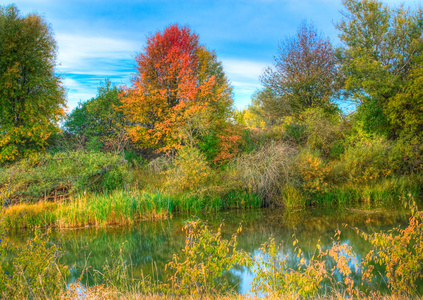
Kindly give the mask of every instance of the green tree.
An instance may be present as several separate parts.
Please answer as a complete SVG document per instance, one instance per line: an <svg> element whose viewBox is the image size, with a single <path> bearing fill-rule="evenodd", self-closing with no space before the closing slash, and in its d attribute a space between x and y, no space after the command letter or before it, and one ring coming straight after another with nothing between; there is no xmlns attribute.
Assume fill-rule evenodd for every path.
<svg viewBox="0 0 423 300"><path fill-rule="evenodd" d="M270 115L277 119L285 115L291 115L297 118L306 108L317 107L324 107L330 110L334 110L333 98L336 94L337 88L337 77L338 71L335 54L331 44L328 39L323 37L314 26L303 22L294 36L285 40L280 44L278 54L275 58L275 64L274 68L268 68L260 79L266 89L258 95L259 99L263 102L263 108L267 110Z"/></svg>
<svg viewBox="0 0 423 300"><path fill-rule="evenodd" d="M0 8L0 162L10 161L43 149L47 139L51 134L59 131L58 122L65 114L64 110L66 103L64 90L59 76L55 74L56 46L51 29L43 18L35 13L23 17L15 5Z"/></svg>
<svg viewBox="0 0 423 300"><path fill-rule="evenodd" d="M423 137L423 53L414 60L413 68L411 68L408 82L403 86L402 90L398 93L388 102L385 110L392 129L398 136L415 139L421 141Z"/></svg>
<svg viewBox="0 0 423 300"><path fill-rule="evenodd" d="M423 23L423 12L421 8L412 11L401 6L397 8L390 8L375 0L343 0L346 10L343 14L343 20L336 26L340 31L340 39L344 43L340 53L343 71L346 77L345 88L351 93L351 97L359 103L357 118L367 132L390 133L392 124L389 115L394 115L390 109L396 107L388 105L408 82L411 70L415 61L413 58L421 54L423 49L422 37Z"/></svg>
<svg viewBox="0 0 423 300"><path fill-rule="evenodd" d="M86 141L88 146L92 150L99 150L99 148L121 152L125 147L127 143L126 133L124 128L127 122L123 112L118 108L122 105L119 99L119 94L122 93L122 89L112 84L110 80L107 80L98 87L98 95L94 98L79 104L69 115L64 125L66 131L74 135L80 140Z"/></svg>

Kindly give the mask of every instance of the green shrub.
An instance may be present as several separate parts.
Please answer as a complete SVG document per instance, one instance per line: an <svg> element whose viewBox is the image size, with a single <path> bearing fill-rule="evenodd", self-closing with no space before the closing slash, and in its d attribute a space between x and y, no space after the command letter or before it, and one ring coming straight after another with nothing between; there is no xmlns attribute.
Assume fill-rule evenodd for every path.
<svg viewBox="0 0 423 300"><path fill-rule="evenodd" d="M66 278L70 273L67 266L60 263L60 258L64 255L56 245L48 243L48 234L41 234L41 232L36 230L34 238L29 238L23 247L6 244L7 240L1 240L0 248L7 248L8 254L12 253L7 260L2 256L0 272L0 297L3 299L46 299L56 297L64 291L67 282Z"/></svg>
<svg viewBox="0 0 423 300"><path fill-rule="evenodd" d="M342 142L343 143L342 123L338 114L328 114L321 108L314 108L306 110L303 114L304 122L306 125L307 140L306 144L309 149L314 150L318 150L324 158L333 157L339 157L339 152L343 152Z"/></svg>
<svg viewBox="0 0 423 300"><path fill-rule="evenodd" d="M174 255L172 261L166 265L166 269L170 270L172 274L171 278L169 279L171 292L178 295L197 295L200 299L202 295L222 294L227 291L229 287L227 280L222 280L223 276L236 264L241 264L244 260L244 256L237 249L237 234L241 231L241 226L238 230L229 240L222 239L221 225L216 233L211 232L208 227L199 221L192 221L185 224L184 229L186 233L186 239L185 246L181 255Z"/></svg>
<svg viewBox="0 0 423 300"><path fill-rule="evenodd" d="M390 152L392 148L392 144L381 137L375 137L372 139L364 139L347 148L344 154L342 155L340 164L341 166L340 170L349 182L364 183L392 175L395 170L395 168L390 161Z"/></svg>
<svg viewBox="0 0 423 300"><path fill-rule="evenodd" d="M171 191L176 193L191 190L195 191L203 188L209 177L211 172L211 169L204 154L197 148L188 146L183 146L178 152L173 161L173 167L167 171L167 188Z"/></svg>
<svg viewBox="0 0 423 300"><path fill-rule="evenodd" d="M60 152L55 154L49 154L35 155L29 158L22 160L0 172L0 187L4 185L7 179L8 174L12 171L13 175L11 181L11 185L14 192L10 197L15 201L23 201L32 202L42 199L55 199L61 196L66 196L70 193L75 193L85 191L95 191L112 190L122 186L125 180L130 177L124 160L121 156L103 153L85 152L70 152L68 153Z"/></svg>
<svg viewBox="0 0 423 300"><path fill-rule="evenodd" d="M306 125L293 122L284 125L285 133L285 140L286 140L293 143L297 145L304 145L307 141L308 136L307 127Z"/></svg>

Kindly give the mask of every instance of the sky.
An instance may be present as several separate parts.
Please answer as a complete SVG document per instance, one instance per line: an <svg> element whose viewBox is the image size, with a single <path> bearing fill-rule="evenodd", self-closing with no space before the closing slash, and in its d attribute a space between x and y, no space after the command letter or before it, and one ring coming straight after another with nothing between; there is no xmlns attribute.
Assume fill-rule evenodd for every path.
<svg viewBox="0 0 423 300"><path fill-rule="evenodd" d="M334 24L341 20L342 0L124 0L120 1L106 0L16 0L12 2L0 0L1 6L14 3L24 15L35 12L43 16L50 25L58 45L57 73L61 75L67 92L68 113L81 101L85 101L96 96L100 82L109 78L115 85L129 85L135 71L135 57L143 51L148 37L172 24L189 25L192 31L199 35L200 43L205 45L210 50L214 50L222 63L227 77L233 86L235 104L237 108L244 108L251 103L251 95L261 87L259 79L265 68L273 65L279 43L295 34L301 22L305 20L311 21L336 46L340 44ZM420 0L382 0L383 3L393 6L403 3L412 7L417 6Z"/></svg>

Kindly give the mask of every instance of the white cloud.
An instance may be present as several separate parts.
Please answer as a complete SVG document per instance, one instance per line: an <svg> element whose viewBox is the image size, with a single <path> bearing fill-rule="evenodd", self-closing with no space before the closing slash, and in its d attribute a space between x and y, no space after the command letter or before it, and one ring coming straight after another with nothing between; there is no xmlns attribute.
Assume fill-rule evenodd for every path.
<svg viewBox="0 0 423 300"><path fill-rule="evenodd" d="M96 61L106 59L111 62L114 60L132 59L136 51L139 47L139 44L132 41L108 38L109 37L93 36L82 36L78 34L57 34L56 38L59 48L58 60L61 65L61 68L67 70L69 69L82 72L91 71L83 68L87 66L86 64L93 60Z"/></svg>
<svg viewBox="0 0 423 300"><path fill-rule="evenodd" d="M59 34L55 36L59 47L58 56L58 65L57 69L64 77L63 83L66 89L68 97L68 107L69 111L76 107L77 103L94 97L97 93L99 83L105 79L108 78L117 84L128 84L134 70L134 57L139 46L139 44L132 41L101 36L97 36L81 35L77 33L71 34Z"/></svg>
<svg viewBox="0 0 423 300"><path fill-rule="evenodd" d="M243 78L251 80L258 80L259 77L263 72L268 65L269 67L269 63L260 62L244 60L228 59L223 59L222 62L226 74L231 76Z"/></svg>
<svg viewBox="0 0 423 300"><path fill-rule="evenodd" d="M223 59L222 62L225 72L233 87L236 101L235 105L239 108L243 108L251 102L251 97L254 92L261 87L259 80L259 77L263 72L271 63L246 60L228 59Z"/></svg>

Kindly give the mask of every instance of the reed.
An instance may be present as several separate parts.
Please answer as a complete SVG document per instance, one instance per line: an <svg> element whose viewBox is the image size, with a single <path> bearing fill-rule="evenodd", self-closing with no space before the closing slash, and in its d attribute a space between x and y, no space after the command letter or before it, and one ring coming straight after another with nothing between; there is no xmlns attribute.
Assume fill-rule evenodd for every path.
<svg viewBox="0 0 423 300"><path fill-rule="evenodd" d="M90 194L77 196L69 201L53 203L49 202L41 202L33 204L19 204L8 207L4 212L4 222L8 228L26 228L36 226L44 227L49 226L62 228L69 227L96 226L121 225L133 224L139 221L146 220L164 219L168 217L170 205L168 197L158 194L151 194L144 192L119 190L108 194Z"/></svg>
<svg viewBox="0 0 423 300"><path fill-rule="evenodd" d="M110 193L95 193L83 194L73 197L69 201L53 202L24 203L13 205L5 209L4 222L8 228L53 227L63 228L72 227L96 226L101 227L112 225L131 225L140 221L149 220L166 219L174 212L220 211L227 209L238 209L257 208L262 206L261 198L253 194L241 191L235 191L222 195L215 195L211 196L190 194L167 195L160 192L150 192L134 190L116 190Z"/></svg>

